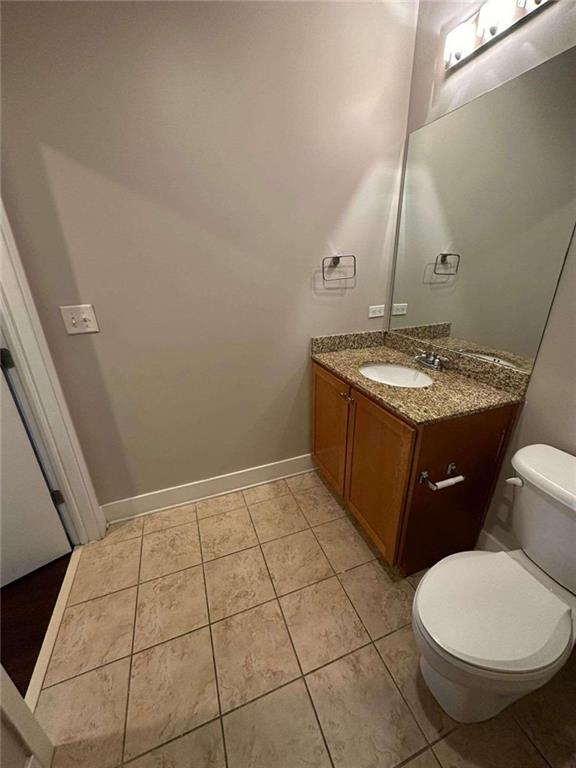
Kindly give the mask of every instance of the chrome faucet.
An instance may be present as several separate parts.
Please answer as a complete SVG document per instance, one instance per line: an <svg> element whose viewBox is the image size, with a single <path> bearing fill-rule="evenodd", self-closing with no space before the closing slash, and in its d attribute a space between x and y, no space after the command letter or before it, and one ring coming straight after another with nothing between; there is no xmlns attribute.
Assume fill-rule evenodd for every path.
<svg viewBox="0 0 576 768"><path fill-rule="evenodd" d="M419 350L419 354L414 357L414 362L415 362L433 370L440 371L448 365L449 359L424 350Z"/></svg>

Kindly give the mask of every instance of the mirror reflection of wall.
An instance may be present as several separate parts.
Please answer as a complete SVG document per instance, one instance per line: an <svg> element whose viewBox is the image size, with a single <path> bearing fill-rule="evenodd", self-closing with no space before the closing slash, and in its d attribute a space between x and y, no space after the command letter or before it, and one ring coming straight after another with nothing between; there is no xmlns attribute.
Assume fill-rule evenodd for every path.
<svg viewBox="0 0 576 768"><path fill-rule="evenodd" d="M393 300L394 304L407 304L406 314L391 317L391 330L448 322L451 327L436 330L451 337L435 340L449 347L497 357L528 369L538 348L576 218L576 47L411 134L409 141ZM456 275L434 274L434 262L440 253L458 253L461 258ZM436 272L455 271L455 257L436 268Z"/></svg>

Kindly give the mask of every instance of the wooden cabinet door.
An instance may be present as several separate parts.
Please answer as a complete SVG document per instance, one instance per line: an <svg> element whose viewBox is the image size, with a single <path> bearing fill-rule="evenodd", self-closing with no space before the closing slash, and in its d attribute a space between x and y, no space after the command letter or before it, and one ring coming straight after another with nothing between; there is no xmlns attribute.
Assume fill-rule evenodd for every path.
<svg viewBox="0 0 576 768"><path fill-rule="evenodd" d="M341 497L344 493L347 431L350 386L318 365L313 365L313 391L312 424L313 456L316 463L324 477Z"/></svg>
<svg viewBox="0 0 576 768"><path fill-rule="evenodd" d="M352 399L349 425L345 497L349 508L370 536L389 563L394 563L401 521L410 474L415 434L415 430L375 404L353 388L351 394Z"/></svg>
<svg viewBox="0 0 576 768"><path fill-rule="evenodd" d="M418 457L414 464L410 493L402 536L401 550L398 557L398 565L407 574L429 567L446 556L459 551L474 549L492 494L512 427L518 410L517 405L500 408L423 426L418 448ZM448 465L455 462L457 473L465 476L465 482L437 491L430 490L426 484L418 482L420 474L426 470L431 480L441 480L447 477Z"/></svg>

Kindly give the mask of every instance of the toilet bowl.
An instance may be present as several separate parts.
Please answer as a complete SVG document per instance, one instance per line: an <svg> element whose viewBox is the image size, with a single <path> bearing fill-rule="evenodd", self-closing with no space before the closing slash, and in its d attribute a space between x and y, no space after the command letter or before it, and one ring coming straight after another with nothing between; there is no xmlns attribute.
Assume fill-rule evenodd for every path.
<svg viewBox="0 0 576 768"><path fill-rule="evenodd" d="M514 455L513 464L520 476L514 507L520 543L530 541L530 556L521 549L510 552L468 551L449 556L432 567L419 583L413 605L413 631L421 655L420 666L425 682L443 709L458 722L479 722L493 717L516 700L547 683L568 660L576 640L576 596L573 591L576 575L576 459L548 446L528 446ZM549 556L555 535L560 537L556 561ZM539 546L546 555L538 562ZM545 529L538 536L537 525Z"/></svg>

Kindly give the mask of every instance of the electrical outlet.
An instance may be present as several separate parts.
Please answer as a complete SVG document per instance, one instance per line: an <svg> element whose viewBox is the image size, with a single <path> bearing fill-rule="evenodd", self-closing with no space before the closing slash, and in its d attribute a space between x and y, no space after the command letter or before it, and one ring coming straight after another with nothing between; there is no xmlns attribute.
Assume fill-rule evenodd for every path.
<svg viewBox="0 0 576 768"><path fill-rule="evenodd" d="M93 306L89 304L82 305L76 305L60 306L60 311L63 319L66 332L70 335L89 333L96 333L100 331Z"/></svg>
<svg viewBox="0 0 576 768"><path fill-rule="evenodd" d="M371 318L384 317L385 305L381 305L377 305L369 306L369 312L368 317Z"/></svg>
<svg viewBox="0 0 576 768"><path fill-rule="evenodd" d="M395 316L406 315L407 311L408 303L394 303L393 306L392 315Z"/></svg>

